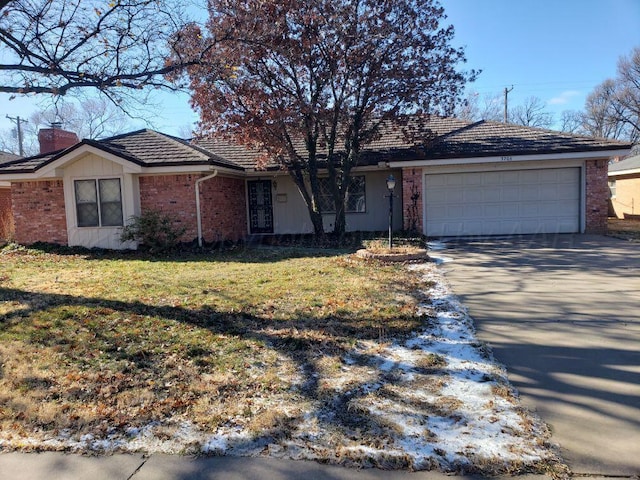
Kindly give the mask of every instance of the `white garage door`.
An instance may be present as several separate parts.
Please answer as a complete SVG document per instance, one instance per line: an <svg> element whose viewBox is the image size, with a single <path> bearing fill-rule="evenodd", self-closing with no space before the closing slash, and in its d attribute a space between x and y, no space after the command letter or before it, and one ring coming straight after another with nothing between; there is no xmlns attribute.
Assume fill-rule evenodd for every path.
<svg viewBox="0 0 640 480"><path fill-rule="evenodd" d="M575 168L546 169L442 174L429 174L425 175L426 195L426 235L431 236L452 236L580 232L580 168Z"/></svg>

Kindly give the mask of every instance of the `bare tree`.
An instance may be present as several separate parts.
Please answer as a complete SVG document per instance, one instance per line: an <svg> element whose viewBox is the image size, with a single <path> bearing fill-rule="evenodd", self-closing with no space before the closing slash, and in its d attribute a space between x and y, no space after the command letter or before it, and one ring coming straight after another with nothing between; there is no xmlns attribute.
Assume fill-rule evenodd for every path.
<svg viewBox="0 0 640 480"><path fill-rule="evenodd" d="M584 113L579 111L573 110L566 110L561 113L560 122L560 130L567 133L578 134L584 133L583 122L584 124Z"/></svg>
<svg viewBox="0 0 640 480"><path fill-rule="evenodd" d="M95 98L88 98L78 103L65 103L61 106L34 113L29 121L36 128L46 127L55 122L61 122L65 128L76 133L80 139L87 138L94 139L107 137L122 133L127 129L127 118L125 114L106 99L99 97Z"/></svg>
<svg viewBox="0 0 640 480"><path fill-rule="evenodd" d="M546 105L539 97L531 96L525 99L524 103L515 107L508 112L508 115L510 123L526 126L544 128L549 128L554 124L553 114L546 111Z"/></svg>
<svg viewBox="0 0 640 480"><path fill-rule="evenodd" d="M588 96L585 102L585 110L583 116L582 128L586 134L597 137L618 139L624 136L625 132L624 124L617 119L616 110L614 104L616 96L616 83L613 79L608 79L596 87L592 93Z"/></svg>
<svg viewBox="0 0 640 480"><path fill-rule="evenodd" d="M640 47L636 47L629 57L623 57L619 60L618 67L618 73L615 96L613 107L617 120L625 125L627 132L627 137L634 142L640 140Z"/></svg>
<svg viewBox="0 0 640 480"><path fill-rule="evenodd" d="M606 138L623 139L635 142L640 141L640 47L636 47L629 57L620 57L617 68L617 74L615 78L606 80L596 87L592 93L587 97L583 119L583 130L590 135Z"/></svg>
<svg viewBox="0 0 640 480"><path fill-rule="evenodd" d="M168 80L166 75L202 61L192 55L186 61L172 47L181 40L181 33L189 23L186 17L185 2L149 0L119 0L110 2L95 0L14 0L4 3L0 15L0 92L15 94L27 93L61 95L79 88L94 88L107 95L113 102L120 102L131 93L147 87L176 89L180 86Z"/></svg>
<svg viewBox="0 0 640 480"><path fill-rule="evenodd" d="M180 138L187 139L194 137L194 124L182 124L178 129L178 134Z"/></svg>
<svg viewBox="0 0 640 480"><path fill-rule="evenodd" d="M59 102L56 106L43 110L38 111L31 115L23 128L23 141L24 151L27 156L39 153L38 132L41 128L47 128L54 122L61 122L64 128L77 134L80 139L87 138L96 139L123 133L129 129L128 117L107 99L103 98L87 98L79 102ZM11 130L0 134L0 150L17 153L19 149L17 138Z"/></svg>
<svg viewBox="0 0 640 480"><path fill-rule="evenodd" d="M476 91L470 91L465 98L461 105L456 109L455 116L462 119L473 121L483 120L496 121L502 121L503 117L502 110L503 112L502 97L499 93L491 95L486 94L482 96Z"/></svg>

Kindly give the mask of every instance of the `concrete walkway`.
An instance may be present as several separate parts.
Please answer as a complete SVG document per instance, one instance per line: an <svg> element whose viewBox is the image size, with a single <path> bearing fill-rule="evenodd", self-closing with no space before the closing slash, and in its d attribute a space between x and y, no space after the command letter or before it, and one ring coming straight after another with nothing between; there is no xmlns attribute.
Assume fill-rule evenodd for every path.
<svg viewBox="0 0 640 480"><path fill-rule="evenodd" d="M196 458L181 456L153 455L147 459L139 455L118 455L102 457L88 457L50 452L46 453L10 453L0 454L0 478L9 480L214 480L445 480L453 478L461 480L473 480L481 478L476 476L449 476L436 472L387 471L375 469L358 470L304 461L281 460L266 458L215 457L209 458ZM517 478L521 480L546 480L545 476L526 476Z"/></svg>
<svg viewBox="0 0 640 480"><path fill-rule="evenodd" d="M490 344L498 361L506 364L510 380L520 391L523 402L551 426L554 440L560 444L563 456L575 474L640 476L640 245L603 236L559 235L547 237L523 237L518 240L487 240L447 242L448 249L438 253L453 260L441 266L454 291L470 310L480 338Z"/></svg>

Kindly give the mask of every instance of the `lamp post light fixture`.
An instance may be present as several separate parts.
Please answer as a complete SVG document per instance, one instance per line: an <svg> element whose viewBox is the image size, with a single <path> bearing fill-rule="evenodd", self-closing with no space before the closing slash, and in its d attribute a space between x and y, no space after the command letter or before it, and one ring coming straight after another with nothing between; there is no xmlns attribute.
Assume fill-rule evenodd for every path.
<svg viewBox="0 0 640 480"><path fill-rule="evenodd" d="M396 183L394 176L390 174L386 181L386 183L389 193L388 198L389 196L389 221L388 244L389 250L393 249L392 248L392 236L393 214L393 197L394 197L393 193Z"/></svg>

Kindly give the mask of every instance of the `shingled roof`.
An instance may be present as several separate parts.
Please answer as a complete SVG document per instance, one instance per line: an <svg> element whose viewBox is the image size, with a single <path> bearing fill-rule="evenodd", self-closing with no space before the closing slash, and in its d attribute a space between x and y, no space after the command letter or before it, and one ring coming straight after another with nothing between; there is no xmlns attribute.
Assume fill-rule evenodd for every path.
<svg viewBox="0 0 640 480"><path fill-rule="evenodd" d="M466 126L469 122L454 118L447 118L432 116L427 120L409 119L401 124L389 122L382 123L379 137L371 143L365 146L362 152L361 165L375 165L380 161L392 159L397 160L404 158L411 159L424 157L424 145L434 141L434 139ZM217 138L209 138L193 139L192 143L217 154L246 168L254 168L261 154L259 150L237 144L227 139ZM295 146L298 154L304 157L305 153L304 143L300 141ZM318 155L321 159L326 158L327 153L325 149L319 148ZM266 168L279 168L275 162L271 162L266 164ZM404 131L411 131L415 136L409 141Z"/></svg>
<svg viewBox="0 0 640 480"><path fill-rule="evenodd" d="M426 161L442 159L565 153L593 152L626 149L632 147L629 143L597 138L580 136L548 130L487 121L472 122L459 119L430 116L410 119L402 124L387 122L382 125L379 138L363 149L361 165L375 165L379 162L422 160ZM84 145L90 145L145 167L157 166L212 165L241 171L255 168L261 152L222 138L210 138L188 141L147 129L144 129L101 140L84 140L66 150L10 161L0 165L0 174L23 173L33 172ZM301 142L295 147L304 156L304 146ZM271 162L267 168L279 168L275 162ZM412 132L411 141L405 134L408 129Z"/></svg>
<svg viewBox="0 0 640 480"><path fill-rule="evenodd" d="M135 163L145 166L165 166L211 164L236 169L240 169L237 164L210 151L205 150L182 139L151 130L145 129L97 141L91 141L97 146L101 146L115 154L129 159Z"/></svg>
<svg viewBox="0 0 640 480"><path fill-rule="evenodd" d="M362 150L361 165L374 165L382 161L436 160L440 159L486 157L492 156L590 152L631 148L631 144L612 140L582 136L549 130L488 121L473 122L454 118L445 118L433 116L418 122L408 122L405 126L388 122L382 125L380 137ZM255 167L260 152L223 140L211 138L192 141L204 148L247 168ZM404 131L410 129L414 136L408 141ZM298 152L303 155L303 145L298 145ZM273 162L267 167L276 167ZM319 155L326 153L320 150Z"/></svg>
<svg viewBox="0 0 640 480"><path fill-rule="evenodd" d="M21 157L12 153L3 151L0 151L0 165L2 165L16 160L21 158Z"/></svg>
<svg viewBox="0 0 640 480"><path fill-rule="evenodd" d="M608 170L609 174L624 174L624 172L632 170L640 170L640 155L636 155L625 159L618 162L613 163L609 165Z"/></svg>
<svg viewBox="0 0 640 480"><path fill-rule="evenodd" d="M481 121L473 123L470 122L463 127L452 131L441 137L428 148L426 153L429 158L445 158L478 157L505 155L513 156L519 155L581 152L590 152L617 149L630 148L631 144L612 140L582 136L549 130L488 121Z"/></svg>
<svg viewBox="0 0 640 480"><path fill-rule="evenodd" d="M242 167L228 160L181 139L147 129L144 129L100 140L92 140L86 139L67 149L63 150L12 161L0 166L0 173L30 173L79 148L83 145L89 145L128 160L138 165L147 167L156 166L207 165L219 166L242 171Z"/></svg>

